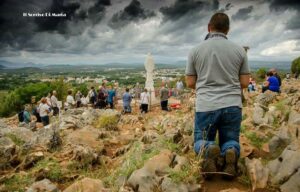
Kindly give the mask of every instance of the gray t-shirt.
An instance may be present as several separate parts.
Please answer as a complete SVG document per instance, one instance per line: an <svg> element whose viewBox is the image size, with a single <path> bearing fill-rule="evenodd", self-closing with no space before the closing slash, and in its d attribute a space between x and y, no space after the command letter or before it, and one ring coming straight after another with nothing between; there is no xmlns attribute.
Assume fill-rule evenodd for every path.
<svg viewBox="0 0 300 192"><path fill-rule="evenodd" d="M228 40L227 40L223 34L218 34L210 38L203 42L192 50L189 55L188 62L186 68L186 76L197 76L196 89L197 96L196 101L196 112L203 112L212 111L223 108L233 106L237 106L242 107L241 94L241 88L239 78L240 75L249 74L250 72L247 59L247 54L243 48Z"/></svg>

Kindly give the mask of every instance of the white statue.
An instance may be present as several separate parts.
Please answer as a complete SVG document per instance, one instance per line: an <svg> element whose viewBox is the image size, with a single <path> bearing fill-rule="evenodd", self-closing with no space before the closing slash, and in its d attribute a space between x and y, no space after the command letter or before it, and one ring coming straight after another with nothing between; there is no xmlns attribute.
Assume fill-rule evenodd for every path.
<svg viewBox="0 0 300 192"><path fill-rule="evenodd" d="M145 87L148 91L150 93L151 101L152 105L154 103L156 99L155 98L154 85L153 76L153 72L155 68L155 66L153 58L150 52L147 56L145 62L146 76L146 80Z"/></svg>

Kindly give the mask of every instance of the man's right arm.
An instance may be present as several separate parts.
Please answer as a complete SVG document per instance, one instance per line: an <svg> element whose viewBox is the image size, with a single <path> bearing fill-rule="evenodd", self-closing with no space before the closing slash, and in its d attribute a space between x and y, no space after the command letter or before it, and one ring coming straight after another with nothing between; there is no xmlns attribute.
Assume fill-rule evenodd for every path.
<svg viewBox="0 0 300 192"><path fill-rule="evenodd" d="M195 89L196 88L197 74L195 67L194 55L193 50L189 53L188 60L185 73L186 74L185 78L187 86L188 87L192 89Z"/></svg>
<svg viewBox="0 0 300 192"><path fill-rule="evenodd" d="M197 76L194 76L186 75L185 79L186 81L187 87L192 88L190 89L195 89L196 87Z"/></svg>

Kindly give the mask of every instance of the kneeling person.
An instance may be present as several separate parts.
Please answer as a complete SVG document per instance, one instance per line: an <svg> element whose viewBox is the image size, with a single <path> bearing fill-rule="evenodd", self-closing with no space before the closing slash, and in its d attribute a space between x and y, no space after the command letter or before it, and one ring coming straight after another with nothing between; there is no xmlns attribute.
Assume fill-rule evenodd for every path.
<svg viewBox="0 0 300 192"><path fill-rule="evenodd" d="M249 74L250 72L247 60L247 56L244 49L227 39L227 34L229 30L229 19L227 15L223 13L215 13L212 17L208 25L208 29L209 33L206 40L193 49L190 53L186 69L186 82L189 87L195 89L197 93L196 102L195 124L194 137L194 149L196 153L204 155L204 161L202 167L203 172L207 173L205 178L210 178L217 169L216 163L219 156L223 156L225 160L222 172L228 173L224 177L231 179L236 176L237 163L240 152L240 146L239 142L240 128L242 117L242 111L241 88L247 88L249 81ZM217 131L219 136L219 145L214 144Z"/></svg>

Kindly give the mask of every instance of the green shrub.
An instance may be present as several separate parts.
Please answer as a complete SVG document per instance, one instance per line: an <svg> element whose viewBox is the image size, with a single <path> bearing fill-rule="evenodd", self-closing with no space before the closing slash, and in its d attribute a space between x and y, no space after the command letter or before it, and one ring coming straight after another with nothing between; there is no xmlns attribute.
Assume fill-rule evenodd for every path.
<svg viewBox="0 0 300 192"><path fill-rule="evenodd" d="M113 115L103 115L101 116L100 116L98 120L96 122L95 127L98 128L104 128L108 130L117 130L117 127L119 119L117 116Z"/></svg>
<svg viewBox="0 0 300 192"><path fill-rule="evenodd" d="M300 71L300 57L297 58L292 61L291 70L292 73L298 73L299 75Z"/></svg>
<svg viewBox="0 0 300 192"><path fill-rule="evenodd" d="M12 91L9 92L2 100L2 102L0 106L0 117L9 116L22 110L24 105L32 102L31 101L32 96L35 96L37 101L43 97L47 96L48 93L54 90L56 90L58 95L57 95L59 100L63 100L64 98L67 94L68 89L70 89L70 85L63 82L63 79L60 79L60 80L49 83L50 82L44 82L32 84L32 83L17 88Z"/></svg>
<svg viewBox="0 0 300 192"><path fill-rule="evenodd" d="M267 72L266 68L261 68L256 71L256 76L261 79L264 79Z"/></svg>

